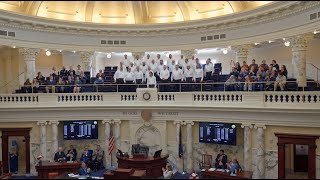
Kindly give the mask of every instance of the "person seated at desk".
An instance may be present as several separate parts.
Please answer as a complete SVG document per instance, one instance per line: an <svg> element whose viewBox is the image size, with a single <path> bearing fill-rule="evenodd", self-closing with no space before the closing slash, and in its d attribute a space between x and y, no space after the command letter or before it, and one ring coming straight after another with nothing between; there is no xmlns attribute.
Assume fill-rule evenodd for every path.
<svg viewBox="0 0 320 180"><path fill-rule="evenodd" d="M236 173L241 171L241 168L237 160L237 158L233 158L232 161L231 160L228 164L227 162L227 167L230 171L230 173L235 173L236 175Z"/></svg>
<svg viewBox="0 0 320 180"><path fill-rule="evenodd" d="M100 145L97 145L97 147L94 153L93 154L93 158L92 167L96 167L94 168L97 169L103 166L103 161L104 153L103 149L102 151Z"/></svg>
<svg viewBox="0 0 320 180"><path fill-rule="evenodd" d="M58 148L58 152L56 152L54 156L54 161L56 162L60 162L65 161L66 157L65 152L64 154L63 149L64 148L60 147Z"/></svg>
<svg viewBox="0 0 320 180"><path fill-rule="evenodd" d="M173 175L172 165L168 164L166 164L166 168L162 168L163 174L163 179L171 179Z"/></svg>
<svg viewBox="0 0 320 180"><path fill-rule="evenodd" d="M80 177L81 176L90 174L90 168L87 168L87 166L85 162L82 162L81 166L78 172L79 172Z"/></svg>
<svg viewBox="0 0 320 180"><path fill-rule="evenodd" d="M226 166L227 160L227 155L224 154L224 150L220 150L220 152L217 156L216 159L215 168L218 169L225 169L228 167Z"/></svg>
<svg viewBox="0 0 320 180"><path fill-rule="evenodd" d="M74 149L73 145L70 145L70 149L68 151L66 157L67 155L66 160L69 161L76 161L77 152L76 149Z"/></svg>
<svg viewBox="0 0 320 180"><path fill-rule="evenodd" d="M82 154L80 160L81 161L86 163L90 163L92 159L92 152L87 149L89 148L85 148L85 149Z"/></svg>

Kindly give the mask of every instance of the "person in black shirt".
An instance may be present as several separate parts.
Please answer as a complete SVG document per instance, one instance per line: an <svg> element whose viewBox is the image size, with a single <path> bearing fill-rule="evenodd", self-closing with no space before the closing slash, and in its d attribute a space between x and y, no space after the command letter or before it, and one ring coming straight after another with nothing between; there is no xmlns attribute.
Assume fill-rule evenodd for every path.
<svg viewBox="0 0 320 180"><path fill-rule="evenodd" d="M76 161L77 153L76 149L74 149L73 145L70 145L70 148L67 153L66 158L67 161Z"/></svg>
<svg viewBox="0 0 320 180"><path fill-rule="evenodd" d="M277 60L272 60L272 64L269 65L271 65L275 68L277 69L275 70L279 70L279 66L276 61Z"/></svg>
<svg viewBox="0 0 320 180"><path fill-rule="evenodd" d="M75 70L73 70L72 66L70 66L68 71L68 75L74 76L75 74ZM71 73L72 71L72 75Z"/></svg>
<svg viewBox="0 0 320 180"><path fill-rule="evenodd" d="M287 78L288 72L285 65L282 65L281 68L281 70L280 70L285 77Z"/></svg>
<svg viewBox="0 0 320 180"><path fill-rule="evenodd" d="M64 152L63 151L62 147L59 147L58 150L59 151L55 153L54 157L54 161L57 162L61 162L66 160L66 156Z"/></svg>
<svg viewBox="0 0 320 180"><path fill-rule="evenodd" d="M220 152L217 156L216 159L215 168L218 169L226 169L227 167L226 162L227 164L227 155L224 154L224 150L220 150Z"/></svg>

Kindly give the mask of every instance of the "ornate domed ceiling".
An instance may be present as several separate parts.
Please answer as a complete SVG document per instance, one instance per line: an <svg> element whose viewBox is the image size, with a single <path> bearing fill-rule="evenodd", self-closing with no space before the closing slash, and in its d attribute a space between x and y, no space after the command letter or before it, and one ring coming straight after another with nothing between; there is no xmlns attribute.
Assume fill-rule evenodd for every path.
<svg viewBox="0 0 320 180"><path fill-rule="evenodd" d="M250 10L270 3L273 1L0 1L0 9L17 13L22 14L48 18L71 21L114 24L137 24L160 23L165 23L186 21L210 18Z"/></svg>

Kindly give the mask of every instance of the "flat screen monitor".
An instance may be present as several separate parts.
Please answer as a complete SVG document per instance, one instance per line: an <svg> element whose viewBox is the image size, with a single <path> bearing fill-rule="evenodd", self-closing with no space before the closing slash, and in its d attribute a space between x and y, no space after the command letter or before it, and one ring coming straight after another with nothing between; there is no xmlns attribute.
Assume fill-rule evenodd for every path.
<svg viewBox="0 0 320 180"><path fill-rule="evenodd" d="M98 121L92 120L78 120L76 121L65 121L63 122L64 126L63 129L64 139L67 140L87 139L98 139Z"/></svg>
<svg viewBox="0 0 320 180"><path fill-rule="evenodd" d="M199 142L204 143L224 144L227 145L236 145L236 124L230 123L226 123L208 122L200 122L199 125Z"/></svg>

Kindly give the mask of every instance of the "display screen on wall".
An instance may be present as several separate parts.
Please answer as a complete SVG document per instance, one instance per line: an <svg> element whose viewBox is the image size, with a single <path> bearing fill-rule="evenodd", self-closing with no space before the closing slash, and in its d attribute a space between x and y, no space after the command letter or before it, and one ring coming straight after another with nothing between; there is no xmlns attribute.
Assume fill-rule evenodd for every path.
<svg viewBox="0 0 320 180"><path fill-rule="evenodd" d="M200 122L199 125L199 142L204 143L224 144L229 145L236 145L236 126L235 124L227 123L205 122Z"/></svg>
<svg viewBox="0 0 320 180"><path fill-rule="evenodd" d="M64 121L63 124L64 124L63 129L64 138L65 140L80 139L98 139L98 121L86 120L79 120L77 121Z"/></svg>

